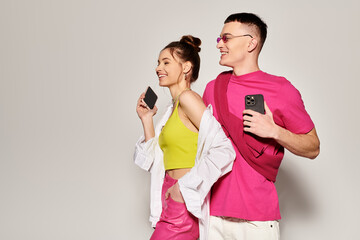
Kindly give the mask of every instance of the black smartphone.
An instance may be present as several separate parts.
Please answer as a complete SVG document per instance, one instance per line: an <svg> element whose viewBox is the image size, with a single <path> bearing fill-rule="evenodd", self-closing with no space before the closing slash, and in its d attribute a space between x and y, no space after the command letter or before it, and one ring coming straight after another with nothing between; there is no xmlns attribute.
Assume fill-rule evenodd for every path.
<svg viewBox="0 0 360 240"><path fill-rule="evenodd" d="M263 114L265 113L264 106L264 99L262 94L256 94L254 95L246 95L245 98L245 109L250 109L260 113Z"/></svg>
<svg viewBox="0 0 360 240"><path fill-rule="evenodd" d="M157 96L153 90L152 90L150 86L149 86L146 91L145 96L144 101L150 109L153 109L157 100L158 97Z"/></svg>

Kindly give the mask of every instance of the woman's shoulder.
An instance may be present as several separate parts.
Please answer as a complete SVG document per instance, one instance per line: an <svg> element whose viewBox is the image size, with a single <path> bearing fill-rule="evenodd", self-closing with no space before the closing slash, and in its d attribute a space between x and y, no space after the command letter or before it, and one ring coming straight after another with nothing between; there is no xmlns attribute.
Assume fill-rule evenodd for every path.
<svg viewBox="0 0 360 240"><path fill-rule="evenodd" d="M198 127L202 115L206 108L206 107L200 95L195 92L191 90L187 90L182 93L179 98L179 104L184 113L194 122L194 121L199 123L196 126Z"/></svg>
<svg viewBox="0 0 360 240"><path fill-rule="evenodd" d="M180 105L185 106L190 106L193 104L204 104L202 99L200 95L196 92L191 90L185 90L179 97L179 99Z"/></svg>

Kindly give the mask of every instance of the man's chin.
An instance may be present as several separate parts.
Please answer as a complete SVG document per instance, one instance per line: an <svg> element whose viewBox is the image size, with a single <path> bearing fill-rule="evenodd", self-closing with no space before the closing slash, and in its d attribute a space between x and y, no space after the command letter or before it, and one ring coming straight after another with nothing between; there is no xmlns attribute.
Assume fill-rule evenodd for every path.
<svg viewBox="0 0 360 240"><path fill-rule="evenodd" d="M231 67L229 64L224 61L220 60L219 63L221 66Z"/></svg>

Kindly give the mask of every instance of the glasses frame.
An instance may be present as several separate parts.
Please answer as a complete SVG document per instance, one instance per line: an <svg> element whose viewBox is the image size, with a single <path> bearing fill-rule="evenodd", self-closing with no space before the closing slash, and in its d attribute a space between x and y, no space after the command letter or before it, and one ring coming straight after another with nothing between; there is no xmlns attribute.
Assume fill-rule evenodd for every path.
<svg viewBox="0 0 360 240"><path fill-rule="evenodd" d="M247 36L253 38L253 36L249 34L240 35L236 36L234 36L230 34L225 34L227 35L223 35L221 38L221 36L217 38L217 42L218 44L221 40L225 43L226 43L231 39L239 37L243 37ZM229 37L230 36L232 37Z"/></svg>

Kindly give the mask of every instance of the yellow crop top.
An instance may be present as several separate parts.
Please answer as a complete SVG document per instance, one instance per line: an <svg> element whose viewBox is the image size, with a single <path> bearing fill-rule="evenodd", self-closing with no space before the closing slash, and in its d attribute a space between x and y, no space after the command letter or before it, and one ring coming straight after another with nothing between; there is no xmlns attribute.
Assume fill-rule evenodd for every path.
<svg viewBox="0 0 360 240"><path fill-rule="evenodd" d="M197 150L198 133L192 131L185 126L181 120L178 113L178 108L179 102L178 102L172 114L166 123L161 132L159 138L159 144L164 154L164 162L165 170L177 169L182 168L190 168L194 167Z"/></svg>

